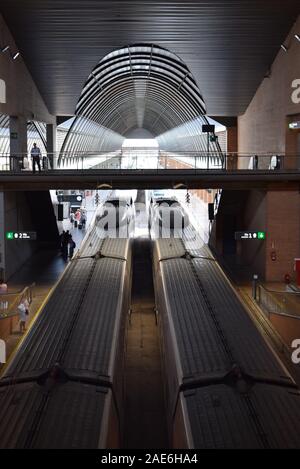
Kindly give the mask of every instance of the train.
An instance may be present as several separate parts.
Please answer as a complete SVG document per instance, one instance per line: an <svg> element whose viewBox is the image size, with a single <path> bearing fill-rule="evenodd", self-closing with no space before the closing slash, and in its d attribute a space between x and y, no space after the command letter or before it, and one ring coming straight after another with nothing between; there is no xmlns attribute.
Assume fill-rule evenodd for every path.
<svg viewBox="0 0 300 469"><path fill-rule="evenodd" d="M174 232L183 230L189 226L189 218L187 213L175 197L155 196L156 195L150 197L148 220L148 227L152 237L166 236L168 236L170 230Z"/></svg>
<svg viewBox="0 0 300 469"><path fill-rule="evenodd" d="M300 448L300 391L290 375L259 331L208 247L202 241L190 224L185 230L171 233L169 237L163 236L153 237L153 278L163 366L164 388L170 446L174 448L203 449L278 448Z"/></svg>
<svg viewBox="0 0 300 469"><path fill-rule="evenodd" d="M178 449L300 448L300 391L292 378L255 325L209 248L203 242L191 224L168 225L158 234L152 231L152 258L157 322L159 329L165 401L170 447ZM132 238L111 238L100 222L102 213L99 209L82 245L53 290L47 302L2 375L0 381L0 448L121 448L124 432L124 365L127 328L130 310L132 274ZM189 217L177 200L176 209L186 222ZM156 219L155 207L149 214ZM166 202L166 206L174 211L174 207Z"/></svg>
<svg viewBox="0 0 300 469"><path fill-rule="evenodd" d="M127 321L131 300L132 252L130 239L115 239L99 236L96 219L77 255L69 264L34 323L2 375L0 382L0 448L62 448L66 449L117 448L121 446L123 421L124 355Z"/></svg>

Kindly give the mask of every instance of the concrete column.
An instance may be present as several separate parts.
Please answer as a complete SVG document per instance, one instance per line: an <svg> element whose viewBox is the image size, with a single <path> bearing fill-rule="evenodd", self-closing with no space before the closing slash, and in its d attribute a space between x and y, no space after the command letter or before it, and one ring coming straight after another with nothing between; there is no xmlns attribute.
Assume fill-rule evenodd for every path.
<svg viewBox="0 0 300 469"><path fill-rule="evenodd" d="M1 225L0 234L0 279L1 277L5 278L5 220L4 199L4 193L0 191L0 227Z"/></svg>
<svg viewBox="0 0 300 469"><path fill-rule="evenodd" d="M237 159L237 155L235 155L238 151L238 136L237 127L235 126L233 127L227 127L227 152L232 154L233 155L228 158L227 165L228 169L232 170L237 168L238 163Z"/></svg>
<svg viewBox="0 0 300 469"><path fill-rule="evenodd" d="M24 117L20 116L10 116L10 154L13 155L27 154L27 121Z"/></svg>
<svg viewBox="0 0 300 469"><path fill-rule="evenodd" d="M47 153L51 168L55 168L57 163L56 156L57 158L56 151L56 125L54 124L47 124L46 127L47 150Z"/></svg>

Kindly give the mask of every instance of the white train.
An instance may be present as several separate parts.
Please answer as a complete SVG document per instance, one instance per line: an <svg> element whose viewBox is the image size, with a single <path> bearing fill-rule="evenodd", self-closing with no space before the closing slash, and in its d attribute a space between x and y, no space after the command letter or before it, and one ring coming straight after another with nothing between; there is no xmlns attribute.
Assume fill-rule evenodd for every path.
<svg viewBox="0 0 300 469"><path fill-rule="evenodd" d="M221 448L300 448L300 393L292 378L277 358L250 318L243 305L207 247L199 245L190 249L187 239L189 233L184 233L181 239L170 238L166 239L158 238L153 241L153 270L158 320L160 332L165 382L165 396L170 442L171 447L178 448L216 449Z"/></svg>
<svg viewBox="0 0 300 469"><path fill-rule="evenodd" d="M131 292L131 241L127 239L98 238L96 225L91 229L79 254L69 265L21 346L7 367L0 381L0 448L116 448L121 446L123 419L123 375L125 335Z"/></svg>

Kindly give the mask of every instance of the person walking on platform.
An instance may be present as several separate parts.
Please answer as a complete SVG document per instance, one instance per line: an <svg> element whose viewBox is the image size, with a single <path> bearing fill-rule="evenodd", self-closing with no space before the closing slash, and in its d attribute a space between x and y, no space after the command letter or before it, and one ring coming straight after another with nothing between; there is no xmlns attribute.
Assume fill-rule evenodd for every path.
<svg viewBox="0 0 300 469"><path fill-rule="evenodd" d="M24 301L23 301L19 304L18 308L20 325L20 332L21 334L25 332L26 330L26 322L29 312L24 303Z"/></svg>
<svg viewBox="0 0 300 469"><path fill-rule="evenodd" d="M69 240L71 236L68 230L65 232L64 230L60 237L61 245L61 250L62 256L65 261L67 261L68 257L68 246Z"/></svg>
<svg viewBox="0 0 300 469"><path fill-rule="evenodd" d="M76 244L72 238L72 236L70 236L69 243L69 255L70 261L73 257L74 253L74 249L76 248Z"/></svg>
<svg viewBox="0 0 300 469"><path fill-rule="evenodd" d="M75 229L79 224L81 219L81 212L78 208L77 211L75 213L75 221L74 225Z"/></svg>
<svg viewBox="0 0 300 469"><path fill-rule="evenodd" d="M7 285L1 277L0 279L0 295L2 294L6 294L8 290L8 286Z"/></svg>
<svg viewBox="0 0 300 469"><path fill-rule="evenodd" d="M8 290L8 286L7 285L1 277L0 280L0 309L7 309L8 307L8 301L3 301L3 298L1 301L1 295L3 295L7 294Z"/></svg>
<svg viewBox="0 0 300 469"><path fill-rule="evenodd" d="M81 217L81 220L82 228L85 229L86 223L86 214L83 210Z"/></svg>
<svg viewBox="0 0 300 469"><path fill-rule="evenodd" d="M34 143L31 152L32 164L33 172L34 174L36 170L35 168L36 164L40 173L41 171L41 166L40 162L41 152L39 146L38 148L36 143Z"/></svg>

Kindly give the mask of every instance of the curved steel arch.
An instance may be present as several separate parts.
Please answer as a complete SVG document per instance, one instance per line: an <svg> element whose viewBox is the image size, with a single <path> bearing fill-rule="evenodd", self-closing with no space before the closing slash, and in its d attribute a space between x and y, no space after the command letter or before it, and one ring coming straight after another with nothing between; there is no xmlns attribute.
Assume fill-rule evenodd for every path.
<svg viewBox="0 0 300 469"><path fill-rule="evenodd" d="M195 151L204 151L206 147L206 135L201 134L201 123L207 123L205 103L194 78L185 63L177 56L168 50L153 44L134 44L112 52L105 57L95 66L84 85L76 107L76 116L63 145L61 154L88 151L114 151L120 149L124 136L134 128L144 128L157 137L163 149L174 148L183 150L188 147ZM177 139L176 132L171 131L179 127L180 142L175 143ZM216 141L212 146L212 150L221 151Z"/></svg>

